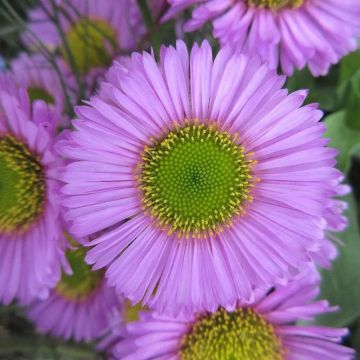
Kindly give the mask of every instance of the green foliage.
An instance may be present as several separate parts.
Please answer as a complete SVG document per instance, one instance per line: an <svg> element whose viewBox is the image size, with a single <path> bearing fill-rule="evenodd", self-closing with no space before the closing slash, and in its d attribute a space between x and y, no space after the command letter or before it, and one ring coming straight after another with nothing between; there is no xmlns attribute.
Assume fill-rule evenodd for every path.
<svg viewBox="0 0 360 360"><path fill-rule="evenodd" d="M340 306L339 312L324 315L317 319L317 323L322 325L339 326L348 326L360 316L360 275L360 240L357 210L355 200L351 194L345 198L349 205L347 213L349 220L349 227L342 233L336 236L344 243L338 247L339 251L339 256L334 262L331 269L322 271L321 293L320 298L328 300L331 304Z"/></svg>
<svg viewBox="0 0 360 360"><path fill-rule="evenodd" d="M346 173L349 170L351 162L351 156L357 153L360 147L360 130L350 128L350 127L346 121L346 111L343 110L332 114L326 117L325 122L327 129L326 136L332 140L329 145L338 149L339 153L337 157L338 163L337 165L339 169Z"/></svg>

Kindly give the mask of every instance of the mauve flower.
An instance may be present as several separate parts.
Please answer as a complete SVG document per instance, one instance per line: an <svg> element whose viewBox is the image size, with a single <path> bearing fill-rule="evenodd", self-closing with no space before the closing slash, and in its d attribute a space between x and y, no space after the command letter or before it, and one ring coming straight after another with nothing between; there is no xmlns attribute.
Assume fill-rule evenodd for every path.
<svg viewBox="0 0 360 360"><path fill-rule="evenodd" d="M42 0L39 6L30 12L29 31L24 33L24 42L31 47L38 48L38 41L40 41L50 49L59 49L64 58L70 66L73 61L79 73L86 74L89 78L89 83L97 77L102 75L115 58L125 53L135 50L140 42L144 40L147 31L141 13L135 0L67 0L59 1L55 8L46 0ZM166 0L151 0L149 5L155 17L159 16L166 7ZM54 22L50 17L56 14L72 56L70 56L64 47L61 35Z"/></svg>
<svg viewBox="0 0 360 360"><path fill-rule="evenodd" d="M47 297L49 288L54 286L60 277L64 246L61 237L58 172L60 161L55 155L54 148L55 125L58 118L57 114L42 101L37 101L31 104L26 89L16 87L14 79L7 75L0 75L0 171L1 175L0 184L0 302L7 304L16 299L23 303L27 303L37 297L43 298Z"/></svg>
<svg viewBox="0 0 360 360"><path fill-rule="evenodd" d="M328 301L317 301L313 300L319 292L313 278L308 274L284 286L258 296L256 302L250 306L238 304L234 311L227 311L222 308L213 313L206 312L188 316L180 316L176 318L158 314L154 312L140 313L140 320L119 328L117 332L121 334L116 345L112 344L112 358L124 360L177 360L200 360L237 359L248 360L252 359L271 360L339 360L354 359L355 354L353 350L339 344L344 336L348 333L347 329L340 329L316 326L309 324L303 325L297 324L298 321L313 320L316 316L337 309L329 307Z"/></svg>
<svg viewBox="0 0 360 360"><path fill-rule="evenodd" d="M346 224L340 205L333 198L348 189L340 184L343 175L334 167L336 150L325 147L329 140L323 137L325 126L320 121L322 114L314 104L302 106L307 92L301 90L289 95L282 87L285 79L269 69L257 58L251 58L225 49L220 51L214 60L208 43L193 47L190 57L183 42L179 41L176 48L162 47L159 66L151 54L133 54L129 60L114 66L109 73L108 80L86 106L75 108L79 119L72 122L75 130L59 143L60 152L70 161L63 175L66 215L66 220L72 223L71 232L80 237L95 234L86 260L97 269L107 267L108 284L134 303L140 302L170 312L205 310L214 311L220 306L231 309L239 298L249 302L254 301L254 289L266 289L278 283L284 283L315 257L325 266L335 254L335 249L327 239L328 230L342 231Z"/></svg>
<svg viewBox="0 0 360 360"><path fill-rule="evenodd" d="M356 0L340 1L336 0L208 0L168 0L172 7L164 17L164 21L172 17L182 10L194 5L192 17L185 25L185 31L193 31L200 28L208 21L212 21L214 36L219 39L222 46L228 44L237 49L245 51L252 55L260 55L263 60L268 61L271 68L276 68L280 63L283 73L290 76L295 69L302 69L307 65L314 76L326 75L331 65L337 63L343 56L357 48L356 38L360 33L360 2Z"/></svg>
<svg viewBox="0 0 360 360"><path fill-rule="evenodd" d="M38 46L33 34L50 49L59 49L67 64L76 66L79 73L88 75L91 79L102 74L111 63L114 58L125 52L134 50L141 36L141 32L132 27L132 14L134 6L132 0L85 0L61 1L54 10L50 2L42 0L41 4L30 13L29 32L24 32L24 40L30 46L37 48ZM64 45L60 34L54 22L49 18L56 13L64 33L70 55Z"/></svg>
<svg viewBox="0 0 360 360"><path fill-rule="evenodd" d="M27 90L31 101L42 100L46 102L49 107L54 107L58 114L64 114L65 106L65 98L63 89L61 85L60 78L51 65L42 55L38 54L31 56L23 52L18 58L14 59L11 63L11 72L18 86ZM60 68L63 68L63 64L59 63Z"/></svg>
<svg viewBox="0 0 360 360"><path fill-rule="evenodd" d="M109 287L106 283L104 276L104 271L101 270L92 272L90 268L84 261L85 249L79 245L73 243L71 248L67 251L66 256L69 263L56 287L51 292L48 298L44 300L35 300L29 307L27 311L28 316L36 325L39 330L66 339L72 338L76 341L90 341L100 336L108 328L110 316L119 305L120 301L116 295L114 289Z"/></svg>

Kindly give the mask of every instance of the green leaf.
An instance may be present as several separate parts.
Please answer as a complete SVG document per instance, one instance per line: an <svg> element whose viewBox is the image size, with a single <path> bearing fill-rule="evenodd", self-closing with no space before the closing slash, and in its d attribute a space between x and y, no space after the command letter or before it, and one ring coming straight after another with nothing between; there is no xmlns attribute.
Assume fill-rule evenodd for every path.
<svg viewBox="0 0 360 360"><path fill-rule="evenodd" d="M340 99L336 90L338 82L338 73L337 69L332 69L326 77L322 77L314 78L311 74L309 70L306 68L300 71L295 71L292 77L288 78L286 85L286 88L291 92L301 89L310 89L309 94L306 100L306 104L313 103L319 103L321 108L326 111L335 111L340 108Z"/></svg>
<svg viewBox="0 0 360 360"><path fill-rule="evenodd" d="M360 70L359 66L360 60L360 51L356 51L343 58L340 65L340 71L339 82L337 92L338 97L342 99L343 106L346 110L346 122L349 127L358 130L360 129Z"/></svg>
<svg viewBox="0 0 360 360"><path fill-rule="evenodd" d="M350 92L346 108L346 117L345 121L349 128L356 130L360 130L360 93L359 93L354 89L354 90ZM353 88L358 85L354 85L350 87ZM360 85L360 81L359 79L359 83Z"/></svg>
<svg viewBox="0 0 360 360"><path fill-rule="evenodd" d="M355 74L359 72L360 56L360 51L355 52L351 53L342 59L340 66L340 74L339 83L342 84L350 80Z"/></svg>
<svg viewBox="0 0 360 360"><path fill-rule="evenodd" d="M360 319L357 319L357 323L356 323L354 328L352 329L349 342L351 347L356 350L356 351L359 355L360 351Z"/></svg>
<svg viewBox="0 0 360 360"><path fill-rule="evenodd" d="M351 156L356 153L357 150L360 149L360 131L349 127L346 121L346 111L339 111L325 118L325 122L327 129L326 136L331 138L330 146L337 148L340 152L337 157L338 162L337 166L341 171L345 172L349 169L350 161Z"/></svg>
<svg viewBox="0 0 360 360"><path fill-rule="evenodd" d="M336 235L344 242L344 246L339 246L339 255L333 264L332 269L322 271L322 281L320 298L328 300L331 305L336 305L340 306L339 312L323 315L317 319L317 323L322 325L342 327L350 325L360 314L360 275L360 240L359 231L357 210L353 196L350 195L346 197L349 207L347 214L349 221L349 226L345 232Z"/></svg>

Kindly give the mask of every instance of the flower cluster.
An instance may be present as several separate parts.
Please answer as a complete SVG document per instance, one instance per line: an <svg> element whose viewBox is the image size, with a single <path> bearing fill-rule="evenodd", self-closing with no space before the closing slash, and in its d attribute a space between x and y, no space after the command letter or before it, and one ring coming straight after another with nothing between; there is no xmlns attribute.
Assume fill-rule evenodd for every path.
<svg viewBox="0 0 360 360"><path fill-rule="evenodd" d="M356 0L181 0L106 0L40 0L37 7L28 12L28 23L21 38L26 51L10 62L8 71L0 77L0 302L7 305L16 300L40 332L76 342L98 341L96 349L113 359L252 360L332 359L342 360L355 358L353 350L341 344L348 330L313 325L315 316L337 310L324 300L316 300L321 279L318 268L329 268L337 255L336 233L346 229L345 203L340 197L350 192L341 171L335 167L337 150L329 147L319 105L306 102L308 91L300 89L291 93L284 87L286 76L277 73L277 68L287 76L307 65L313 75L326 75L330 66L356 47L356 37L360 32L360 3ZM173 46L159 46L154 35L163 22L175 18L175 34L200 29L209 20L213 21L213 36L220 41L219 51L209 40L189 45L179 38ZM185 8L192 7L191 18L183 22ZM136 52L153 46L153 51Z"/></svg>

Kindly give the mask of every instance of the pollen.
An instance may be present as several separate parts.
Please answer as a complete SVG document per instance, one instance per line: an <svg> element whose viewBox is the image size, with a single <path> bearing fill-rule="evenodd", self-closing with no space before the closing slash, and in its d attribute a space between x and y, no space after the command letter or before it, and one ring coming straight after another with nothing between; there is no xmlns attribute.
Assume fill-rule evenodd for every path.
<svg viewBox="0 0 360 360"><path fill-rule="evenodd" d="M90 266L84 261L86 249L72 241L71 243L73 248L68 250L66 253L66 257L74 274L69 275L63 272L61 279L54 290L62 296L70 300L80 302L86 299L98 290L104 278L104 271L102 270L92 271Z"/></svg>
<svg viewBox="0 0 360 360"><path fill-rule="evenodd" d="M293 8L300 7L304 2L304 0L248 0L248 4L253 5L259 7L271 9L279 9L287 7Z"/></svg>
<svg viewBox="0 0 360 360"><path fill-rule="evenodd" d="M183 360L255 360L259 359L264 360L282 360L285 358L281 340L276 334L272 325L270 324L254 310L249 308L239 308L232 312L228 312L222 308L214 313L209 313L197 318L186 335L182 338L180 346L180 359Z"/></svg>
<svg viewBox="0 0 360 360"><path fill-rule="evenodd" d="M112 54L117 47L117 39L116 32L106 21L84 17L80 19L71 26L66 35L69 51L72 56L78 71L83 74L94 68L108 66L111 64ZM72 63L68 53L64 47L61 51L65 59L68 63Z"/></svg>
<svg viewBox="0 0 360 360"><path fill-rule="evenodd" d="M44 210L46 194L46 183L43 167L38 156L32 153L27 146L22 142L10 135L0 137L0 233L18 233L25 232L40 217Z"/></svg>
<svg viewBox="0 0 360 360"><path fill-rule="evenodd" d="M202 236L207 236L222 230L224 226L230 225L233 217L244 213L246 203L252 200L251 191L254 181L251 173L251 169L255 161L248 158L244 148L236 144L237 136L232 136L227 132L218 131L214 126L208 126L200 124L189 124L181 128L177 127L161 139L146 147L142 155L142 161L139 167L137 176L142 195L142 201L144 210L157 220L158 224L170 234L175 232L180 236L196 238Z"/></svg>

